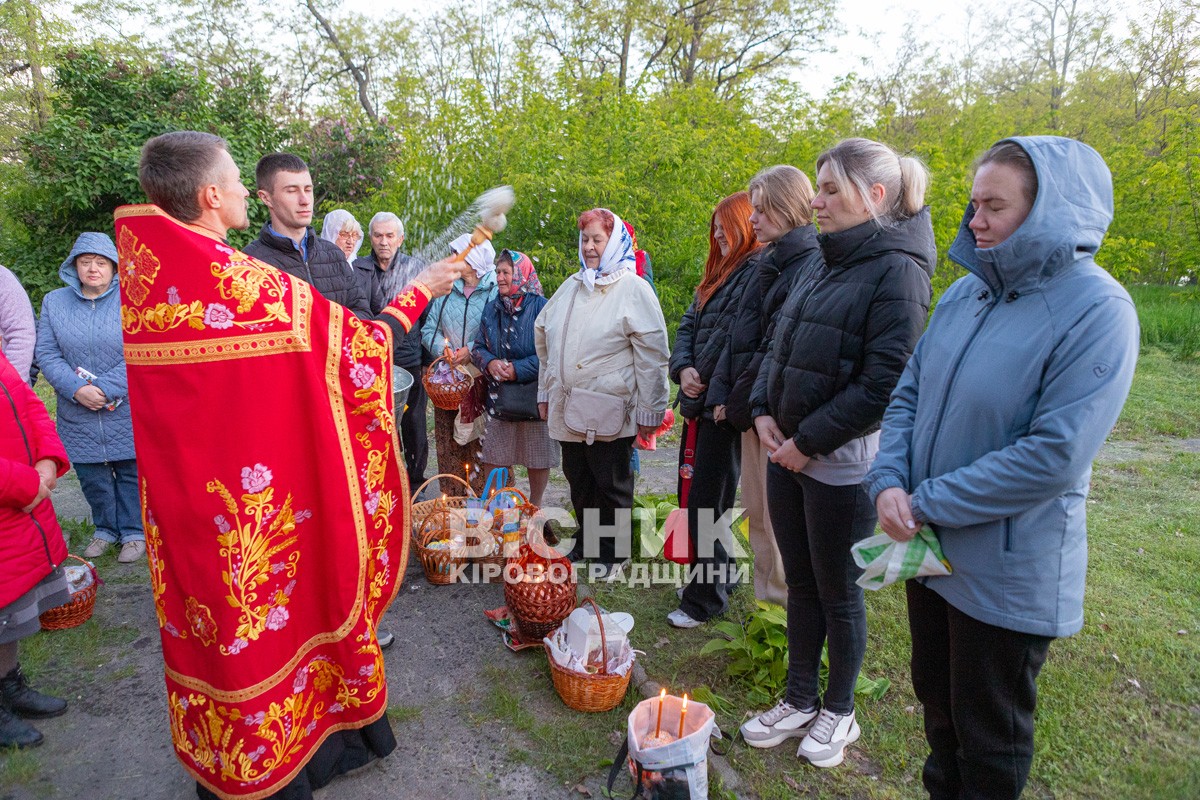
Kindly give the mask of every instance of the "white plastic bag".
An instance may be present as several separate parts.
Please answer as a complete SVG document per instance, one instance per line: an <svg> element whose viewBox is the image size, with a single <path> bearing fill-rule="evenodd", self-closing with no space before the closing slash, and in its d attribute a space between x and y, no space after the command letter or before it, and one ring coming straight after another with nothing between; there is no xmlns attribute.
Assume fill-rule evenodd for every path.
<svg viewBox="0 0 1200 800"><path fill-rule="evenodd" d="M851 549L855 563L865 571L855 582L865 589L876 590L895 582L923 576L949 576L952 570L943 553L936 534L925 526L908 542L898 542L885 534L874 535L854 544Z"/></svg>
<svg viewBox="0 0 1200 800"><path fill-rule="evenodd" d="M702 800L708 797L707 754L711 737L721 738L712 710L705 704L689 700L684 717L683 736L666 744L645 747L641 744L656 731L660 701L662 705L661 730L674 736L678 734L683 700L677 697L667 696L662 699L655 697L640 702L630 714L627 723L627 738L609 776L608 787L610 792L627 750L629 767L635 782L639 782L638 797L686 797L692 800ZM686 786L687 794L681 793Z"/></svg>

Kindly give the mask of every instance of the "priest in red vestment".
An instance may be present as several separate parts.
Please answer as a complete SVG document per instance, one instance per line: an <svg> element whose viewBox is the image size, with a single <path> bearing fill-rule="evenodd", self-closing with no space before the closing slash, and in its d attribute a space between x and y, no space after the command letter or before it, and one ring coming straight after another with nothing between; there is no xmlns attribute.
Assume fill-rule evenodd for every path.
<svg viewBox="0 0 1200 800"><path fill-rule="evenodd" d="M125 350L153 596L162 639L170 728L177 756L197 782L200 798L305 798L335 775L391 752L396 743L386 719L387 689L376 627L399 588L408 557L409 493L392 404L392 328L380 322L364 321L320 296L310 286L231 247L224 241L228 228L246 228L247 192L222 138L184 130L150 139L143 148L138 178L153 205L121 207L115 214ZM460 267L443 261L428 267L384 309L408 330L433 296L447 293Z"/></svg>

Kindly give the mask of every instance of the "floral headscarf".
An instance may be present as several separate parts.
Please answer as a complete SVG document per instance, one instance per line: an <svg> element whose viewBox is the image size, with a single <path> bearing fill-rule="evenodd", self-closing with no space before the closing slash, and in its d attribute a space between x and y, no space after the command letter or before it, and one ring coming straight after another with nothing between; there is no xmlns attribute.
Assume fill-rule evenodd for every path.
<svg viewBox="0 0 1200 800"><path fill-rule="evenodd" d="M514 288L511 295L501 295L500 300L504 308L510 315L517 313L521 307L525 294L530 293L544 296L544 291L533 263L529 256L518 251L506 249L501 252L501 258L507 255L513 265L513 273L512 284Z"/></svg>
<svg viewBox="0 0 1200 800"><path fill-rule="evenodd" d="M610 211L614 219L613 231L603 252L598 269L589 269L584 260L582 250L582 230L580 233L578 250L580 266L580 278L589 290L593 290L596 285L603 285L614 282L626 271L636 270L636 261L632 238L620 217Z"/></svg>

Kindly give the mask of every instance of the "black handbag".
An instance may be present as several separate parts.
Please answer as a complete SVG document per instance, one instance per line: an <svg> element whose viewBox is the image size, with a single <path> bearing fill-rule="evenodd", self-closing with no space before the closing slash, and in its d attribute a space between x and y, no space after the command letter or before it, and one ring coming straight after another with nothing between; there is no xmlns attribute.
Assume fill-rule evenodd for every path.
<svg viewBox="0 0 1200 800"><path fill-rule="evenodd" d="M530 421L540 419L537 406L538 384L536 380L524 383L506 382L489 384L487 398L489 414L498 419L510 421Z"/></svg>

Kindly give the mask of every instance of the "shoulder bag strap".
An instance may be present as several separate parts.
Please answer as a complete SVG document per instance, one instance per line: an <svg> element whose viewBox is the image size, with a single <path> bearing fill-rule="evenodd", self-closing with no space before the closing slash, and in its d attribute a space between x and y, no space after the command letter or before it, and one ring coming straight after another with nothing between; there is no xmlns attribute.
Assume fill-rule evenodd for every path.
<svg viewBox="0 0 1200 800"><path fill-rule="evenodd" d="M559 377L560 383L563 387L564 393L569 395L571 387L568 386L566 381L565 360L565 350L567 339L566 335L569 329L569 325L575 303L579 290L579 286L577 281L566 311L563 326L563 331L560 337L561 341L559 357Z"/></svg>

